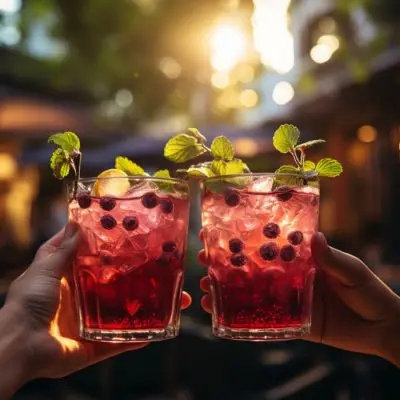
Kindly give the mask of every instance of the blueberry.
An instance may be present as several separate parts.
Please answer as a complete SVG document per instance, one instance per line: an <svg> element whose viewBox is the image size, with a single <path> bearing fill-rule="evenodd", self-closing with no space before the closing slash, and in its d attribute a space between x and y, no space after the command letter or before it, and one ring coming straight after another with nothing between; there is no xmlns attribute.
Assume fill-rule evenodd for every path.
<svg viewBox="0 0 400 400"><path fill-rule="evenodd" d="M233 207L237 206L240 202L240 196L238 192L235 190L229 189L225 191L224 196L225 201L228 206Z"/></svg>
<svg viewBox="0 0 400 400"><path fill-rule="evenodd" d="M123 220L123 227L128 231L132 231L138 228L139 224L137 217L133 216L125 216Z"/></svg>
<svg viewBox="0 0 400 400"><path fill-rule="evenodd" d="M176 251L177 247L175 242L173 241L167 241L163 243L162 248L164 252L168 253L172 253Z"/></svg>
<svg viewBox="0 0 400 400"><path fill-rule="evenodd" d="M100 222L101 224L104 229L109 230L113 229L117 224L117 223L114 217L110 215L104 215L103 217L102 215Z"/></svg>
<svg viewBox="0 0 400 400"><path fill-rule="evenodd" d="M240 267L244 266L247 262L248 260L247 256L242 253L238 253L240 254L235 254L230 258L231 264L235 266Z"/></svg>
<svg viewBox="0 0 400 400"><path fill-rule="evenodd" d="M159 199L157 195L155 193L149 192L150 193L146 193L142 198L142 203L145 208L147 208L151 209L155 207L159 204Z"/></svg>
<svg viewBox="0 0 400 400"><path fill-rule="evenodd" d="M172 213L174 206L171 200L169 199L161 199L160 202L160 206L163 213L168 214Z"/></svg>
<svg viewBox="0 0 400 400"><path fill-rule="evenodd" d="M77 200L80 207L84 209L85 209L91 206L92 200L89 194L87 193L81 193L77 195Z"/></svg>
<svg viewBox="0 0 400 400"><path fill-rule="evenodd" d="M293 246L289 245L282 247L280 252L280 256L282 260L288 262L292 261L295 257L296 256L296 252Z"/></svg>
<svg viewBox="0 0 400 400"><path fill-rule="evenodd" d="M264 260L271 261L277 258L277 257L279 253L279 246L274 243L266 243L261 246L259 250L261 256Z"/></svg>
<svg viewBox="0 0 400 400"><path fill-rule="evenodd" d="M232 253L239 253L243 251L244 247L244 243L239 239L231 239L229 242L229 248Z"/></svg>
<svg viewBox="0 0 400 400"><path fill-rule="evenodd" d="M280 226L275 223L269 223L263 227L263 234L268 238L274 239L278 237L280 233Z"/></svg>
<svg viewBox="0 0 400 400"><path fill-rule="evenodd" d="M291 244L296 246L297 245L301 244L303 240L303 233L299 231L291 231L288 236L288 240Z"/></svg>
<svg viewBox="0 0 400 400"><path fill-rule="evenodd" d="M116 205L116 201L114 198L110 197L102 197L100 200L100 207L105 210L107 211L111 211Z"/></svg>
<svg viewBox="0 0 400 400"><path fill-rule="evenodd" d="M283 186L283 187L278 188L275 192L276 194L276 196L281 202L285 202L291 199L293 195L294 191L294 190L288 187Z"/></svg>

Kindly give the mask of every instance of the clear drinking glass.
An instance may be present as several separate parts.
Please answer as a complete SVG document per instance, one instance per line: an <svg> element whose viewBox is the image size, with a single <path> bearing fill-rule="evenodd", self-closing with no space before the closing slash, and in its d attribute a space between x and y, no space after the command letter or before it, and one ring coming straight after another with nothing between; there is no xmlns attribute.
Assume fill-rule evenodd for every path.
<svg viewBox="0 0 400 400"><path fill-rule="evenodd" d="M112 177L106 178L80 179L76 199L71 197L69 207L70 220L77 222L80 226L82 238L73 267L77 302L80 321L80 334L84 339L117 342L122 341L152 341L168 339L178 335L180 320L180 307L184 270L184 259L186 248L189 212L188 184L180 180L143 177ZM107 187L127 188L123 195L118 197L92 195L99 192L97 185L103 187L103 192L107 193Z"/></svg>
<svg viewBox="0 0 400 400"><path fill-rule="evenodd" d="M203 184L202 207L202 218L209 277L211 286L213 333L219 337L232 339L260 341L290 339L304 336L310 334L313 289L315 266L311 255L310 244L311 236L317 230L319 207L319 186L317 180L297 176L269 174L247 174L236 176L207 178Z"/></svg>

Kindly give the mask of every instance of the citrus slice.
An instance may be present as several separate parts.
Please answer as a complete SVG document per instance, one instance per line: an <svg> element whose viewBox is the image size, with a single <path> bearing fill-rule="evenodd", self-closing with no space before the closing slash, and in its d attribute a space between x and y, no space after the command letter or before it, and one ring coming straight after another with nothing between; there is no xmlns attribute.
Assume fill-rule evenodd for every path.
<svg viewBox="0 0 400 400"><path fill-rule="evenodd" d="M110 169L103 172L98 176L96 181L92 189L92 195L97 196L122 196L129 190L130 186L129 180L127 174L121 170L117 169Z"/></svg>

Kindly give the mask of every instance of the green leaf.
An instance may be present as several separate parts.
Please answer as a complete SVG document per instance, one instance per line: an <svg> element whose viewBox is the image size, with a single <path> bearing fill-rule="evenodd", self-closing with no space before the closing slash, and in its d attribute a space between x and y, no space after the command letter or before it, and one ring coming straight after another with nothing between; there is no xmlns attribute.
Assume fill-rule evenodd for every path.
<svg viewBox="0 0 400 400"><path fill-rule="evenodd" d="M206 137L199 132L197 128L188 128L188 130L198 141L202 143L206 143L207 141Z"/></svg>
<svg viewBox="0 0 400 400"><path fill-rule="evenodd" d="M171 161L178 163L182 163L195 158L203 154L207 151L201 144L199 144L195 137L194 137L184 133L177 135L169 140L166 145L164 149L164 156Z"/></svg>
<svg viewBox="0 0 400 400"><path fill-rule="evenodd" d="M169 181L167 180L165 181L157 181L156 184L162 192L173 193L175 190L175 182L172 180ZM166 179L171 178L170 172L166 169L162 170L159 170L155 172L154 177Z"/></svg>
<svg viewBox="0 0 400 400"><path fill-rule="evenodd" d="M211 151L214 157L218 159L222 159L228 161L229 161L233 160L234 156L234 147L230 140L223 136L218 136L220 137L215 138L211 145Z"/></svg>
<svg viewBox="0 0 400 400"><path fill-rule="evenodd" d="M244 171L247 166L246 165L242 160L238 159L233 159L233 160L226 163L226 175L234 175L243 174Z"/></svg>
<svg viewBox="0 0 400 400"><path fill-rule="evenodd" d="M309 160L305 161L304 165L303 170L307 172L308 171L314 171L316 167L315 163L311 161L307 161Z"/></svg>
<svg viewBox="0 0 400 400"><path fill-rule="evenodd" d="M317 172L319 176L325 177L329 177L331 178L339 176L343 172L343 168L340 162L334 159L329 158L325 158L321 160L317 164L316 168L316 172Z"/></svg>
<svg viewBox="0 0 400 400"><path fill-rule="evenodd" d="M203 166L192 166L194 167L190 167L187 171L187 174L191 177L197 178L200 177L211 177L215 176L215 175L211 168Z"/></svg>
<svg viewBox="0 0 400 400"><path fill-rule="evenodd" d="M169 170L165 169L166 170L159 170L154 173L154 177L163 178L171 178L171 176Z"/></svg>
<svg viewBox="0 0 400 400"><path fill-rule="evenodd" d="M126 173L127 175L132 176L144 176L145 174L144 169L139 166L135 163L127 158L119 156L120 157L116 157L115 162L115 168L120 170Z"/></svg>
<svg viewBox="0 0 400 400"><path fill-rule="evenodd" d="M80 141L77 135L73 132L67 131L68 132L54 134L49 137L48 141L49 143L51 142L55 144L61 148L65 151L71 153L74 151L79 151L80 149Z"/></svg>
<svg viewBox="0 0 400 400"><path fill-rule="evenodd" d="M291 152L295 147L298 141L300 134L299 129L293 125L285 124L279 127L276 131L273 138L273 144L276 149L280 152L285 154Z"/></svg>
<svg viewBox="0 0 400 400"><path fill-rule="evenodd" d="M61 180L62 179L69 175L70 169L70 160L69 156L67 152L60 148L57 148L53 153L50 159L50 166L53 172L53 174L56 178Z"/></svg>
<svg viewBox="0 0 400 400"><path fill-rule="evenodd" d="M299 171L297 167L290 165L283 165L275 171L275 173L280 174L299 174Z"/></svg>

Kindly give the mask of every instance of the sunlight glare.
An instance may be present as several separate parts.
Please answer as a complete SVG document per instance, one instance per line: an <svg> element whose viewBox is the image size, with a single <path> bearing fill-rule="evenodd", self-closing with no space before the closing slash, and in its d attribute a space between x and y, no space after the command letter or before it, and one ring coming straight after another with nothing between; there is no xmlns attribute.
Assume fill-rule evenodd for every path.
<svg viewBox="0 0 400 400"><path fill-rule="evenodd" d="M211 64L215 71L229 71L245 58L247 47L247 42L245 34L239 25L231 24L222 24L217 26L211 34L210 38L211 56Z"/></svg>

